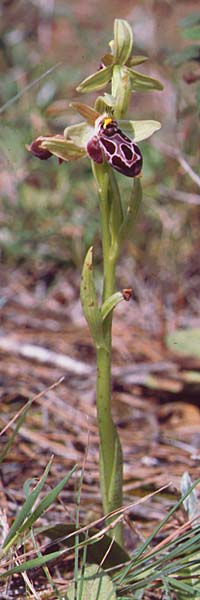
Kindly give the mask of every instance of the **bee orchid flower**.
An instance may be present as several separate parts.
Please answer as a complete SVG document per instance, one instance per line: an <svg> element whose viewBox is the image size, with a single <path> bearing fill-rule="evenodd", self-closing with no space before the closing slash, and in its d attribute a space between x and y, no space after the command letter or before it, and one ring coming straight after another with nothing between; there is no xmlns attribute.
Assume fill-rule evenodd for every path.
<svg viewBox="0 0 200 600"><path fill-rule="evenodd" d="M41 160L47 160L54 155L58 158L59 163L64 162L74 161L87 156L95 162L100 163L106 162L114 169L126 176L131 177L135 177L140 173L142 166L142 155L137 143L147 138L160 128L160 123L157 121L145 121L117 120L107 113L101 114L91 107L80 103L74 103L73 105L79 113L85 116L86 120L75 125L69 126L65 129L63 134L40 136L33 141L28 148L31 153Z"/></svg>

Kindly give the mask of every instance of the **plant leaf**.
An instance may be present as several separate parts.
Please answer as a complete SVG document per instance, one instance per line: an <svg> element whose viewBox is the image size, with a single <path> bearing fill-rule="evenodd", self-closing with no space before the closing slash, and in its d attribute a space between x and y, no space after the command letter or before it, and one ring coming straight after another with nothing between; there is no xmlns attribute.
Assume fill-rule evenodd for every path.
<svg viewBox="0 0 200 600"><path fill-rule="evenodd" d="M107 569L116 568L116 566L125 563L130 560L130 556L115 540L110 548L110 536L105 534L99 537L99 529L93 527L89 528L86 532L76 531L74 523L58 523L51 527L44 527L40 529L40 533L44 533L44 535L49 537L54 542L56 542L67 548L74 548L76 540L76 533L78 533L79 539L82 549L87 545L87 562L92 563L94 561L100 565L103 560L104 567ZM98 538L94 538L98 535Z"/></svg>
<svg viewBox="0 0 200 600"><path fill-rule="evenodd" d="M20 534L24 532L25 530L30 529L35 522L41 515L45 513L47 509L51 506L68 481L75 471L77 467L77 465L75 465L67 475L48 493L42 500L34 511L21 527L19 531Z"/></svg>
<svg viewBox="0 0 200 600"><path fill-rule="evenodd" d="M20 529L24 522L30 514L30 512L38 497L46 481L53 460L53 456L49 462L40 480L28 497L25 501L14 521L5 540L3 544L3 549L6 553L8 549L12 544L18 537Z"/></svg>
<svg viewBox="0 0 200 600"><path fill-rule="evenodd" d="M102 320L104 321L106 318L121 301L124 300L124 296L123 296L122 292L117 292L113 294L102 304L101 311Z"/></svg>
<svg viewBox="0 0 200 600"><path fill-rule="evenodd" d="M59 550L54 552L28 560L12 568L5 571L1 571L0 574L0 579L7 577L16 573L22 573L27 570L45 565L50 561L60 557L61 556L67 551L63 550Z"/></svg>
<svg viewBox="0 0 200 600"><path fill-rule="evenodd" d="M67 590L67 600L74 600L75 597L80 598L80 590L81 592L81 600L118 600L115 592L115 588L111 579L99 565L93 564L94 565L84 567L84 575L80 569L79 574L79 579L75 582L70 585Z"/></svg>
<svg viewBox="0 0 200 600"><path fill-rule="evenodd" d="M80 290L80 294L84 315L88 324L90 331L96 345L100 344L102 340L102 320L100 310L99 311L97 296L94 283L93 274L93 247L90 247L87 253L84 263L82 273Z"/></svg>
<svg viewBox="0 0 200 600"><path fill-rule="evenodd" d="M148 138L156 131L158 131L161 127L161 126L160 122L152 120L140 120L136 121L128 120L119 120L119 124L120 128L136 142L138 142Z"/></svg>

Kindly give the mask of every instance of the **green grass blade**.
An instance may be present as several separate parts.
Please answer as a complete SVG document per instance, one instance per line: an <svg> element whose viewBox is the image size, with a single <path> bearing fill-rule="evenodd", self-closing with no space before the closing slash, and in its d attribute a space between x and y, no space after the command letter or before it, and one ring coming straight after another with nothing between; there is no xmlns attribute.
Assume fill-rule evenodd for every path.
<svg viewBox="0 0 200 600"><path fill-rule="evenodd" d="M52 589L56 595L58 600L63 600L62 596L60 594L56 584L53 580L50 573L49 569L47 565L44 565L43 567L44 575L45 575L48 582L52 587ZM33 529L31 532L31 538L36 551L38 557L41 558L42 556L42 555L35 539Z"/></svg>
<svg viewBox="0 0 200 600"><path fill-rule="evenodd" d="M4 542L3 547L4 553L6 553L11 545L16 541L19 535L19 531L22 525L27 518L42 489L46 481L53 460L53 456L49 462L44 472L44 473L39 482L30 494L28 498L26 499L9 531L9 532Z"/></svg>
<svg viewBox="0 0 200 600"><path fill-rule="evenodd" d="M37 567L41 567L49 562L58 558L64 554L66 555L66 549L63 549L47 554L44 556L39 557L25 561L25 562L10 569L6 568L6 570L1 572L0 575L0 579L4 579L14 574L23 572Z"/></svg>
<svg viewBox="0 0 200 600"><path fill-rule="evenodd" d="M60 483L51 490L40 503L35 510L22 526L20 529L20 533L21 533L26 529L30 529L33 524L40 516L42 514L51 506L61 491L75 471L77 467L77 465L75 465L67 475L62 479Z"/></svg>
<svg viewBox="0 0 200 600"><path fill-rule="evenodd" d="M152 541L160 530L161 530L171 517L177 510L183 502L189 495L192 491L200 482L200 478L193 483L190 489L188 489L184 495L178 500L172 508L154 530L153 532L141 546L138 551L130 562L127 566L123 567L120 573L116 575L117 583L121 584L127 576L129 571L133 568L135 569L136 565L142 564L144 559L142 556L147 549L150 545ZM151 553L151 556L145 560L153 559L154 553ZM155 556L157 552L155 549L155 554Z"/></svg>
<svg viewBox="0 0 200 600"><path fill-rule="evenodd" d="M2 113L9 108L27 92L31 89L38 83L42 80L49 75L63 63L60 62L53 66L47 70L39 77L27 85L14 96L10 99L3 105L0 108L0 114Z"/></svg>

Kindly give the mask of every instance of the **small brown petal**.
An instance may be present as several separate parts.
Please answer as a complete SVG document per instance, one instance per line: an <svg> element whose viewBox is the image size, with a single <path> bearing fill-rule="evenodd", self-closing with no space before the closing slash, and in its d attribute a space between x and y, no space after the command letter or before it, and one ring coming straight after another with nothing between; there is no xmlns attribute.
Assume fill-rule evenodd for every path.
<svg viewBox="0 0 200 600"><path fill-rule="evenodd" d="M122 291L123 297L125 301L129 301L131 299L133 292L133 288L124 288Z"/></svg>
<svg viewBox="0 0 200 600"><path fill-rule="evenodd" d="M45 140L47 136L43 137L44 136L40 136L31 143L28 149L32 154L41 160L45 160L49 159L52 155L49 151L41 147L41 143Z"/></svg>
<svg viewBox="0 0 200 600"><path fill-rule="evenodd" d="M48 150L44 148L42 148L42 142L47 141L45 140L49 137L53 137L51 135L48 135L44 136L40 136L33 141L27 149L35 156L41 160L48 160L53 154ZM53 136L56 138L64 138L64 136L60 134L55 135L57 136Z"/></svg>

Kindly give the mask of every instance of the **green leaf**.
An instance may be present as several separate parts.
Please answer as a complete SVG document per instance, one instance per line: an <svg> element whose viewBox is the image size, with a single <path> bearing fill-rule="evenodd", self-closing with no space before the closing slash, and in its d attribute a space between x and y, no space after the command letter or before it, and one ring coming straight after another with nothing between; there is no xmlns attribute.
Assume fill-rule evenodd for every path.
<svg viewBox="0 0 200 600"><path fill-rule="evenodd" d="M155 132L159 130L161 126L160 122L152 120L142 120L138 121L126 120L119 120L119 124L120 128L136 142L138 142L148 138Z"/></svg>
<svg viewBox="0 0 200 600"><path fill-rule="evenodd" d="M40 556L36 558L28 560L23 563L5 571L1 571L0 574L0 579L7 577L16 573L23 573L24 571L45 565L50 561L60 557L67 551L64 550L61 550L46 554L44 556Z"/></svg>
<svg viewBox="0 0 200 600"><path fill-rule="evenodd" d="M30 529L37 519L46 512L46 511L53 503L66 484L69 480L75 471L77 467L77 465L75 465L67 475L48 493L42 500L32 514L28 518L22 526L18 532L18 533L22 534L25 530Z"/></svg>
<svg viewBox="0 0 200 600"><path fill-rule="evenodd" d="M112 75L112 66L108 67L106 67L101 69L88 77L82 82L81 82L77 88L76 88L78 92L87 93L100 90L100 89L104 88L111 79Z"/></svg>
<svg viewBox="0 0 200 600"><path fill-rule="evenodd" d="M30 512L38 497L46 481L53 460L53 456L49 462L45 470L43 475L38 483L25 501L23 505L15 519L3 544L3 548L6 553L7 551L14 541L18 538L20 529L24 522L30 514Z"/></svg>
<svg viewBox="0 0 200 600"><path fill-rule="evenodd" d="M84 121L83 122L70 126L66 127L64 131L64 136L67 141L71 141L77 146L82 149L85 149L88 141L94 134L94 127L91 126Z"/></svg>
<svg viewBox="0 0 200 600"><path fill-rule="evenodd" d="M100 565L103 559L104 569L110 569L114 568L116 571L116 566L125 563L130 560L130 557L126 551L115 541L113 543L111 548L110 545L110 536L105 534L99 537L99 529L92 527L83 532L75 529L75 524L67 523L58 523L50 527L43 527L39 532L50 538L52 541L62 545L62 547L69 548L74 548L76 541L76 534L78 533L80 548L80 556L82 556L83 548L87 545L87 562L91 563L95 562Z"/></svg>
<svg viewBox="0 0 200 600"><path fill-rule="evenodd" d="M200 41L200 25L197 26L189 27L185 29L183 29L182 34L185 39Z"/></svg>
<svg viewBox="0 0 200 600"><path fill-rule="evenodd" d="M74 161L84 157L87 154L83 148L76 146L72 141L64 139L56 139L56 137L49 137L45 139L47 140L42 141L41 146L43 148L49 150L52 154L65 161Z"/></svg>
<svg viewBox="0 0 200 600"><path fill-rule="evenodd" d="M90 247L87 253L84 263L82 272L80 292L81 301L84 314L90 330L92 336L96 345L99 345L102 340L102 320L100 310L99 311L97 296L94 283L93 274L93 249L94 248Z"/></svg>
<svg viewBox="0 0 200 600"><path fill-rule="evenodd" d="M147 91L156 90L160 91L163 90L163 85L156 79L143 74L129 68L128 70L130 77L132 89L132 91L142 91L140 92Z"/></svg>
<svg viewBox="0 0 200 600"><path fill-rule="evenodd" d="M184 356L192 356L200 359L200 329L196 328L197 329L187 329L183 330L179 329L170 334L166 338L166 343L169 349L175 352Z"/></svg>
<svg viewBox="0 0 200 600"><path fill-rule="evenodd" d="M114 59L115 63L121 65L126 64L130 56L132 51L133 41L133 35L132 30L130 26L126 20L120 19L115 19L114 24Z"/></svg>
<svg viewBox="0 0 200 600"><path fill-rule="evenodd" d="M98 112L93 108L89 106L79 102L73 102L70 104L70 108L71 107L76 111L87 121L89 125L94 126L95 124L96 119L100 116L100 113Z"/></svg>
<svg viewBox="0 0 200 600"><path fill-rule="evenodd" d="M117 600L117 598L112 580L99 565L92 564L94 565L88 566L84 569L84 574L79 570L79 579L75 582L70 585L67 590L67 600L74 600L75 597L80 599L80 591L81 593L81 600Z"/></svg>
<svg viewBox="0 0 200 600"><path fill-rule="evenodd" d="M102 304L101 311L102 320L104 321L107 317L119 303L123 300L124 300L124 296L123 296L122 292L117 292L113 294Z"/></svg>

